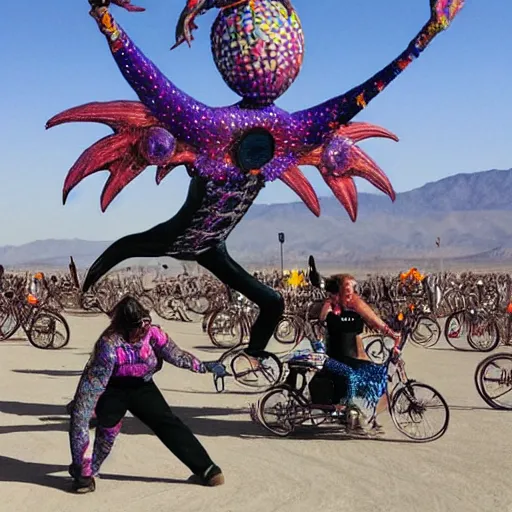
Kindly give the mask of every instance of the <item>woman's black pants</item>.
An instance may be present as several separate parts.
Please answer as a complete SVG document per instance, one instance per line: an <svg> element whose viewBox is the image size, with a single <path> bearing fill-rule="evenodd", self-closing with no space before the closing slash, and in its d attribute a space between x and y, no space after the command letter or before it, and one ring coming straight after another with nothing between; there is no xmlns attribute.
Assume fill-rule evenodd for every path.
<svg viewBox="0 0 512 512"><path fill-rule="evenodd" d="M149 427L168 449L196 475L203 475L213 464L207 452L189 428L174 414L156 385L153 381L145 382L141 379L124 377L111 379L104 393L100 398L96 407L97 422L99 427L112 428L120 422L128 411Z"/></svg>

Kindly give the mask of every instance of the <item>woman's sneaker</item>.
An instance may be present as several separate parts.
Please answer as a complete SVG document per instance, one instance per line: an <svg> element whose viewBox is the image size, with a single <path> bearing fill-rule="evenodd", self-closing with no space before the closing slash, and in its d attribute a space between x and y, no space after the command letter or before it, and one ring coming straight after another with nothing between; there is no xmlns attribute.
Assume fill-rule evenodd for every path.
<svg viewBox="0 0 512 512"><path fill-rule="evenodd" d="M79 494L84 494L94 492L96 488L95 481L94 477L81 477L77 479L74 479L72 487L73 491Z"/></svg>
<svg viewBox="0 0 512 512"><path fill-rule="evenodd" d="M353 404L348 404L346 410L346 426L349 432L356 434L359 434L364 432L363 426L365 422L365 416L362 412L357 406Z"/></svg>
<svg viewBox="0 0 512 512"><path fill-rule="evenodd" d="M200 478L202 484L206 486L211 486L211 487L223 485L225 482L224 476L221 469L217 465L212 465L206 471Z"/></svg>
<svg viewBox="0 0 512 512"><path fill-rule="evenodd" d="M371 421L370 427L368 431L368 434L372 436L381 436L385 434L385 431L382 425L381 425L375 420L374 419L372 423Z"/></svg>

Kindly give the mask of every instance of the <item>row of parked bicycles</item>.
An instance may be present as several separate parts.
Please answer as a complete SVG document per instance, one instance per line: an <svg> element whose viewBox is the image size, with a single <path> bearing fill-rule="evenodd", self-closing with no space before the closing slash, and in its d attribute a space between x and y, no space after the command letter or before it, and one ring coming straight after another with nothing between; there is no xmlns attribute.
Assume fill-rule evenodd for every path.
<svg viewBox="0 0 512 512"><path fill-rule="evenodd" d="M259 362L257 369L244 352L251 327L258 313L257 308L242 296L228 289L208 274L196 275L183 274L173 277L157 274L125 272L105 278L87 294L82 293L76 279L67 274L46 276L42 274L4 274L0 279L0 340L7 340L23 329L29 342L38 348L57 349L65 347L70 340L69 326L63 314L107 313L126 293L136 296L146 307L165 319L186 322L200 322L213 347L225 349L219 361L228 369L228 375L246 389L266 393L252 408L252 417L275 435L287 435L306 423L313 425L326 424L347 425L347 418L331 403L313 403L309 383L321 368L322 355L296 352L302 340L322 340L326 331L318 315L324 296L321 287L308 284L296 288L289 286L275 273L259 273L259 278L279 289L285 298L286 310L273 334L279 348ZM453 349L489 352L501 344L509 346L511 339L511 280L508 274L477 275L469 273L458 275L448 274L428 275L423 280L406 284L397 276L371 276L359 281L359 293L384 318L397 324L403 334L402 343L410 342L423 348L432 348L443 337ZM372 361L387 366L389 383L387 404L395 426L414 441L429 441L439 438L448 428L449 410L443 397L433 387L408 379L402 357L392 358L392 341L367 330L364 337L366 353ZM478 365L475 375L476 388L485 402L493 408L512 408L506 397L512 389L512 355L505 352L492 354ZM214 381L218 392L224 391L225 384L223 378ZM39 287L36 294L29 292L36 276ZM426 413L435 417L425 421Z"/></svg>

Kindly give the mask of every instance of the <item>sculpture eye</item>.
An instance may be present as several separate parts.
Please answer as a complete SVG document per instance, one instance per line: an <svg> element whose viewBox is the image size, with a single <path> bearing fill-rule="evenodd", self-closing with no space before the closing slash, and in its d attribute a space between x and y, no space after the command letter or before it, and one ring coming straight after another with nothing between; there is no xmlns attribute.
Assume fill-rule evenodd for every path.
<svg viewBox="0 0 512 512"><path fill-rule="evenodd" d="M235 151L235 156L236 162L239 168L246 172L257 169L259 169L272 160L275 150L275 141L272 135L265 129L258 128L246 132L240 139Z"/></svg>

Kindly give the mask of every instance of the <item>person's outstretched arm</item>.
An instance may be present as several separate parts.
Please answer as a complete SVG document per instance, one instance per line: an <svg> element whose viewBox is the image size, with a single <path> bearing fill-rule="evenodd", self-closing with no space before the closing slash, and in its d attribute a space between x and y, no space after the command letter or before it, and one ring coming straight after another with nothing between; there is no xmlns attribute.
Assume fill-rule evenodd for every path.
<svg viewBox="0 0 512 512"><path fill-rule="evenodd" d="M153 341L153 348L156 354L165 361L177 367L190 370L195 373L206 373L207 369L201 361L190 353L183 350L158 326L151 326L151 338Z"/></svg>
<svg viewBox="0 0 512 512"><path fill-rule="evenodd" d="M396 344L400 339L400 335L389 327L373 310L361 297L354 293L350 297L343 306L348 308L358 313L367 325L384 335L389 336L394 339Z"/></svg>
<svg viewBox="0 0 512 512"><path fill-rule="evenodd" d="M73 409L71 413L71 418L69 434L73 466L82 473L84 457L89 444L89 423L98 400L104 391L113 372L116 360L114 350L110 341L102 337L96 344L94 355L86 366L79 383L75 396Z"/></svg>

